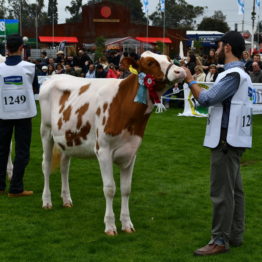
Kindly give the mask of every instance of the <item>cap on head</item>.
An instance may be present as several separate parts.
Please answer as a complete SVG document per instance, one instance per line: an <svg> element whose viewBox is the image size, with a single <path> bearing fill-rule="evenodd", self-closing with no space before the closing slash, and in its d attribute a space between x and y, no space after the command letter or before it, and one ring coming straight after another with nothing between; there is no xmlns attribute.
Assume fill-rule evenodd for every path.
<svg viewBox="0 0 262 262"><path fill-rule="evenodd" d="M245 41L243 37L239 32L235 31L229 31L222 36L220 40L221 41L226 44L229 44L232 48L232 52L236 57L241 58L242 53L245 49Z"/></svg>
<svg viewBox="0 0 262 262"><path fill-rule="evenodd" d="M12 53L17 51L22 44L23 46L23 39L20 35L16 34L11 34L13 35L8 35L6 41L6 46L8 50L8 51Z"/></svg>

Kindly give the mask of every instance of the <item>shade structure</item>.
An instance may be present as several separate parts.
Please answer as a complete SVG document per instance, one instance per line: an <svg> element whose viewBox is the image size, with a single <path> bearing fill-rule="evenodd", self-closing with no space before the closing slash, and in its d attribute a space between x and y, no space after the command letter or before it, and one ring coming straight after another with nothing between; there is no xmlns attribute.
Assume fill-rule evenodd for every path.
<svg viewBox="0 0 262 262"><path fill-rule="evenodd" d="M162 42L163 43L172 43L171 39L167 37L163 38L164 37L136 37L135 39L141 42L152 43Z"/></svg>
<svg viewBox="0 0 262 262"><path fill-rule="evenodd" d="M54 36L39 36L39 40L40 42L51 43L53 42L58 43L65 41L67 43L78 43L78 38L76 37L56 36L52 37Z"/></svg>

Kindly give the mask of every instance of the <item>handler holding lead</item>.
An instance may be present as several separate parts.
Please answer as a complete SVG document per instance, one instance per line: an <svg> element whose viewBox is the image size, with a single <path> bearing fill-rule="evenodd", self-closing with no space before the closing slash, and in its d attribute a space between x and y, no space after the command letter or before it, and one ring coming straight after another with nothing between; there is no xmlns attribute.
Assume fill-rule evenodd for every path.
<svg viewBox="0 0 262 262"><path fill-rule="evenodd" d="M204 146L211 148L211 199L213 206L212 231L212 236L210 242L205 246L194 251L194 254L202 256L227 252L229 249L229 245L236 246L241 245L243 241L244 223L244 197L240 172L240 159L242 154L246 148L251 148L252 142L252 104L251 100L252 94L252 83L249 76L244 70L244 64L240 61L242 52L245 50L245 43L243 38L240 33L233 31L229 31L219 40L217 52L219 64L225 63L225 71L219 74L212 88L208 90L202 89L193 78L189 70L185 68L187 75L185 80L188 84L194 96L202 106L209 106L209 115L206 128L206 133L204 141Z"/></svg>
<svg viewBox="0 0 262 262"><path fill-rule="evenodd" d="M7 38L7 44L8 56L5 63L0 63L0 194L4 194L6 185L6 170L13 130L14 128L15 140L15 155L12 179L11 179L8 197L13 197L28 196L34 193L31 191L25 191L23 185L23 178L25 169L29 161L31 137L32 129L31 118L35 116L37 112L34 98L33 87L38 88L38 84L35 72L35 65L26 61L22 61L21 57L23 48L23 41L21 36L17 35L9 35Z"/></svg>

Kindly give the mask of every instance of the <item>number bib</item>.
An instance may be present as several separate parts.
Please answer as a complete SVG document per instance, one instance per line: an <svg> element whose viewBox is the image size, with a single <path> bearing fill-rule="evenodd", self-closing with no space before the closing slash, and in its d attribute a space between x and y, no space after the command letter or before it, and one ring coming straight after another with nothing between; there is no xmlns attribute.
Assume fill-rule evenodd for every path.
<svg viewBox="0 0 262 262"><path fill-rule="evenodd" d="M28 94L27 90L22 90L24 89L18 90L13 90L3 90L2 94L2 98L3 111L6 112L24 111L28 110L29 106L29 101Z"/></svg>

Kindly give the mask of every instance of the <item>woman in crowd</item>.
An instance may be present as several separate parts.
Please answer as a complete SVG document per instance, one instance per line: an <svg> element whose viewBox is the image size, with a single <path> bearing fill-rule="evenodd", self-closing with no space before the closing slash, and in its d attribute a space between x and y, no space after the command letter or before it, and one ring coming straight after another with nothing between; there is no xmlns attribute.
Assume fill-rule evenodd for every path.
<svg viewBox="0 0 262 262"><path fill-rule="evenodd" d="M204 82L206 78L206 74L205 74L201 65L197 65L194 70L195 70L195 74L193 76L194 79L199 82Z"/></svg>
<svg viewBox="0 0 262 262"><path fill-rule="evenodd" d="M207 75L206 76L206 80L204 81L209 82L215 82L216 79L218 74L216 65L215 64L211 64L209 67L209 71Z"/></svg>

